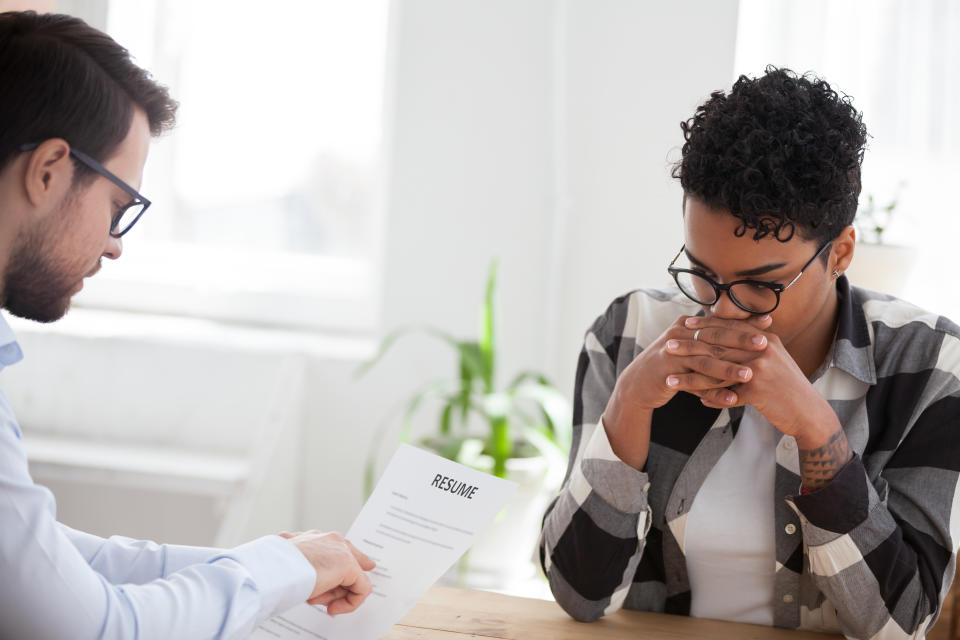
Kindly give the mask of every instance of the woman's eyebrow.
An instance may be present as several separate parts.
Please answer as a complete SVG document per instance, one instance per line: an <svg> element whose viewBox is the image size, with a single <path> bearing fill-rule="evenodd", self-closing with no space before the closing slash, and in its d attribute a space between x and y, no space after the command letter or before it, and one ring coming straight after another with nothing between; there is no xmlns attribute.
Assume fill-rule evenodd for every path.
<svg viewBox="0 0 960 640"><path fill-rule="evenodd" d="M762 275L785 267L789 263L782 262L778 263L773 263L759 267L736 272L735 274L738 277L749 277ZM695 264L708 271L713 271L705 263L693 256L689 250L685 248L684 250L690 262Z"/></svg>

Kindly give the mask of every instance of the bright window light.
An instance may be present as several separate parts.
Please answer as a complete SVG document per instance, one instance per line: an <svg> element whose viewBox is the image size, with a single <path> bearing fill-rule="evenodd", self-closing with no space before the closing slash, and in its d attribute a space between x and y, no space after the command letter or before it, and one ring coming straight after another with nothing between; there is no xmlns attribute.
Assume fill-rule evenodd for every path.
<svg viewBox="0 0 960 640"><path fill-rule="evenodd" d="M854 99L854 106L863 113L870 137L863 167L862 200L871 194L881 206L896 199L898 203L884 238L887 243L918 247L917 261L903 295L910 301L960 321L960 297L943 289L944 275L955 272L956 238L960 236L960 216L953 191L960 168L960 42L960 3L924 0L740 0L735 74L759 75L767 64L789 67L800 73L811 70Z"/></svg>
<svg viewBox="0 0 960 640"><path fill-rule="evenodd" d="M176 129L153 145L141 191L155 202L148 215L125 240L125 254L117 264L104 264L102 276L90 282L77 304L202 316L244 322L341 329L365 328L373 323L379 224L378 200L381 165L380 150L389 0L279 0L268 5L220 0L114 0L107 7L107 30L169 89L181 105Z"/></svg>

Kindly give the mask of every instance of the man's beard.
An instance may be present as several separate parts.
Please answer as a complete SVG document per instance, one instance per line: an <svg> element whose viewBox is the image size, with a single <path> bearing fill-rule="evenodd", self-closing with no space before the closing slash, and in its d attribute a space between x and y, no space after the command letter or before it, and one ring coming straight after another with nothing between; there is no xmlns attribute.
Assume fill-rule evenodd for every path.
<svg viewBox="0 0 960 640"><path fill-rule="evenodd" d="M71 296L78 282L67 274L76 273L76 269L69 269L66 265L54 263L51 258L54 254L51 239L33 229L22 234L7 266L3 284L3 306L12 314L26 319L47 323L56 321L63 317L69 308Z"/></svg>

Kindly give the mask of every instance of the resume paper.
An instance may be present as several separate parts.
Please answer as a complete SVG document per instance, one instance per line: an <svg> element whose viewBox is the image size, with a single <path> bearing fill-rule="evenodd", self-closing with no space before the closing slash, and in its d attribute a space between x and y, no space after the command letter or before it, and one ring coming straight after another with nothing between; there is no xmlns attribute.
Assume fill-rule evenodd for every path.
<svg viewBox="0 0 960 640"><path fill-rule="evenodd" d="M408 612L425 592L456 562L505 505L516 489L516 484L462 465L404 443L395 453L373 492L345 537L378 564L369 574L374 590L356 611L332 617L327 614L324 607L303 604L265 622L250 636L255 640L285 639L330 640L373 640L382 636Z"/></svg>

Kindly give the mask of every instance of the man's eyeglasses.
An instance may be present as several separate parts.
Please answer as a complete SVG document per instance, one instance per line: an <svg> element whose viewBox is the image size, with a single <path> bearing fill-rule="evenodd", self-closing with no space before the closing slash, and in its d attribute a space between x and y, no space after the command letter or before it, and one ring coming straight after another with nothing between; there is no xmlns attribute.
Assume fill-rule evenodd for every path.
<svg viewBox="0 0 960 640"><path fill-rule="evenodd" d="M89 155L71 147L70 155L89 168L112 182L126 193L131 196L132 200L115 213L111 222L110 235L116 238L120 238L131 229L150 206L151 202ZM42 143L30 143L19 146L21 152L33 151Z"/></svg>
<svg viewBox="0 0 960 640"><path fill-rule="evenodd" d="M718 283L700 271L674 267L676 262L684 252L684 245L668 266L668 272L672 275L681 291L689 298L700 305L711 306L718 301L722 292L726 292L731 301L738 307L753 314L761 315L772 312L779 306L780 294L797 282L804 272L832 243L832 240L823 245L809 261L803 266L798 274L786 285L753 280L739 280L724 284Z"/></svg>

